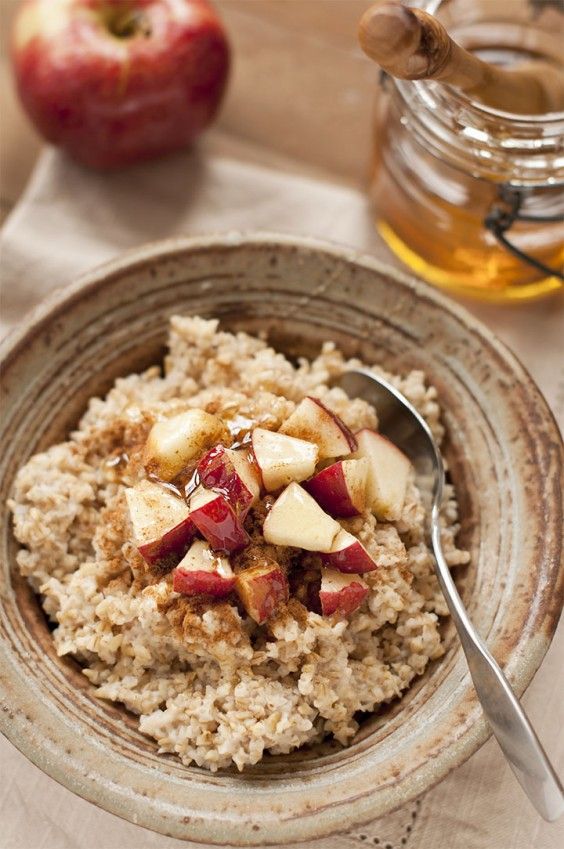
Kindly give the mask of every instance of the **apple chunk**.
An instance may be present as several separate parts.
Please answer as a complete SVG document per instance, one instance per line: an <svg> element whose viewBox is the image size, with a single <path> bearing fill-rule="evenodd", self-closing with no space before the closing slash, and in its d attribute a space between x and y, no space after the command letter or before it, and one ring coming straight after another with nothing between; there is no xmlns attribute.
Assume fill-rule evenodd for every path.
<svg viewBox="0 0 564 849"><path fill-rule="evenodd" d="M287 579L282 569L277 563L267 561L263 564L258 564L246 569L238 574L236 578L236 590L247 613L256 622L260 624L267 620L276 610L280 604L288 600L289 592Z"/></svg>
<svg viewBox="0 0 564 849"><path fill-rule="evenodd" d="M294 481L299 482L310 476L314 473L318 455L317 445L307 441L290 436L256 427L252 433L252 448L261 474L265 489L270 492L274 491Z"/></svg>
<svg viewBox="0 0 564 849"><path fill-rule="evenodd" d="M304 488L310 493L321 507L332 516L339 517L352 517L361 514L366 506L366 495L369 466L368 460L362 459L341 460L327 467L303 484Z"/></svg>
<svg viewBox="0 0 564 849"><path fill-rule="evenodd" d="M205 594L218 598L226 597L235 587L235 576L227 558L212 551L208 543L201 540L195 540L187 553L173 572L173 589L177 592L188 595Z"/></svg>
<svg viewBox="0 0 564 849"><path fill-rule="evenodd" d="M246 451L229 449L219 444L206 453L199 463L197 469L201 482L206 488L218 490L225 494L233 506L242 518L246 516L250 508L257 502L260 492L260 475L258 470L248 457Z"/></svg>
<svg viewBox="0 0 564 849"><path fill-rule="evenodd" d="M148 481L143 481L134 487L126 489L125 494L135 543L141 555L147 563L162 570L172 568L184 555L191 541L195 535L196 529L189 516L189 509L185 502L163 487Z"/></svg>
<svg viewBox="0 0 564 849"><path fill-rule="evenodd" d="M229 436L226 426L219 418L200 409L190 409L178 415L155 423L149 433L143 455L143 462L147 471L166 481L172 480L183 471L187 464L212 445Z"/></svg>
<svg viewBox="0 0 564 849"><path fill-rule="evenodd" d="M334 458L348 455L355 451L357 447L355 437L343 421L317 398L307 396L299 404L291 415L281 426L280 432L295 437L312 442L318 446L320 459Z"/></svg>
<svg viewBox="0 0 564 849"><path fill-rule="evenodd" d="M371 429L363 429L357 434L358 448L357 456L366 458L369 462L368 483L367 489L369 504L377 518L390 521L399 520L403 508L411 467L409 459L389 440Z"/></svg>
<svg viewBox="0 0 564 849"><path fill-rule="evenodd" d="M240 519L226 496L220 493L198 487L190 499L190 518L198 530L207 540L214 551L232 552L240 549L248 544L249 538Z"/></svg>
<svg viewBox="0 0 564 849"><path fill-rule="evenodd" d="M304 489L294 482L283 491L271 508L264 522L263 533L265 541L277 545L291 546L317 552L330 552L335 536L341 529L339 524L322 510L317 503Z"/></svg>
<svg viewBox="0 0 564 849"><path fill-rule="evenodd" d="M368 594L369 588L365 582L357 576L347 575L332 569L323 569L319 594L322 614L327 616L336 613L346 616L350 614L360 606Z"/></svg>
<svg viewBox="0 0 564 849"><path fill-rule="evenodd" d="M336 536L330 551L319 555L324 565L338 570L344 573L353 573L360 574L372 571L378 568L376 563L362 544L355 536L343 529Z"/></svg>

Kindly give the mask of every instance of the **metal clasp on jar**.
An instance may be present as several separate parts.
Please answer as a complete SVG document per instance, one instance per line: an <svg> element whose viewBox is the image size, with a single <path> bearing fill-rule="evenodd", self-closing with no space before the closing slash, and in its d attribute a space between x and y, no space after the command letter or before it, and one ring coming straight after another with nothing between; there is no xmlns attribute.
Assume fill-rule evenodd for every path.
<svg viewBox="0 0 564 849"><path fill-rule="evenodd" d="M525 221L542 224L564 222L564 214L540 215L532 215L522 211L523 204L530 190L501 183L498 188L498 197L493 203L484 219L484 227L490 231L501 245L516 258L540 271L547 276L553 276L564 282L564 274L562 270L554 269L527 253L521 250L507 238L506 234L516 221ZM547 186L541 187L546 189L553 188L561 190L561 186Z"/></svg>

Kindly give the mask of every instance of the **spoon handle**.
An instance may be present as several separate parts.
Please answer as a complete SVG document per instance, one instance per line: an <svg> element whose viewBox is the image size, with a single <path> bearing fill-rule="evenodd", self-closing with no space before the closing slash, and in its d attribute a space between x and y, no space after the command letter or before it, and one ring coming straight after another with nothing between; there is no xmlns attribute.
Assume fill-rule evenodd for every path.
<svg viewBox="0 0 564 849"><path fill-rule="evenodd" d="M432 520L432 542L438 566L438 579L459 635L476 691L489 724L518 781L540 815L547 821L555 821L564 811L564 793L561 783L517 698L512 691L502 671L471 623L444 558L441 545L438 508L434 508Z"/></svg>

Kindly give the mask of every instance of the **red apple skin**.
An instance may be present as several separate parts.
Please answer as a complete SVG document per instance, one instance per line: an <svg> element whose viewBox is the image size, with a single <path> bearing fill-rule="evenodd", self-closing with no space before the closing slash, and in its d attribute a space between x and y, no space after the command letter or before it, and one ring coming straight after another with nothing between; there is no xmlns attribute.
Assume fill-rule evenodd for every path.
<svg viewBox="0 0 564 849"><path fill-rule="evenodd" d="M368 594L368 588L358 583L351 583L350 585L342 589L338 592L325 592L321 589L319 593L319 598L321 606L322 614L326 616L336 613L346 616L349 615L359 607Z"/></svg>
<svg viewBox="0 0 564 849"><path fill-rule="evenodd" d="M17 87L24 107L39 132L49 141L66 149L74 158L95 169L116 169L185 147L212 121L220 105L228 75L230 50L222 24L206 0L132 0L131 7L140 25L136 35L119 38L109 30L108 19L123 13L123 2L114 0L25 0L16 16L12 39L12 57Z"/></svg>
<svg viewBox="0 0 564 849"><path fill-rule="evenodd" d="M319 399L311 396L307 396L311 400L315 402L318 406L320 408L331 417L338 426L347 442L351 452L357 451L357 443L355 435L352 432L345 424L341 418L329 408Z"/></svg>
<svg viewBox="0 0 564 849"><path fill-rule="evenodd" d="M197 469L200 480L206 488L222 491L228 498L243 520L246 516L254 500L253 495L238 475L226 454L226 448L222 445L217 445L206 453L199 463ZM260 475L257 469L257 480Z"/></svg>
<svg viewBox="0 0 564 849"><path fill-rule="evenodd" d="M139 546L138 551L148 564L164 571L173 568L186 553L196 534L196 528L189 516L187 519L174 527L160 538Z"/></svg>
<svg viewBox="0 0 564 849"><path fill-rule="evenodd" d="M210 595L216 598L224 598L229 595L234 588L235 584L235 575L231 578L226 578L216 573L205 571L184 570L180 568L176 568L173 574L173 587L174 591L184 594L190 595L203 594Z"/></svg>
<svg viewBox="0 0 564 849"><path fill-rule="evenodd" d="M338 461L322 470L313 477L301 485L317 502L323 510L334 517L349 518L362 514L352 502L343 469L342 461Z"/></svg>
<svg viewBox="0 0 564 849"><path fill-rule="evenodd" d="M361 543L357 540L356 542L338 551L318 554L325 566L335 569L343 573L352 574L361 574L374 571L378 568L377 564L372 559Z"/></svg>
<svg viewBox="0 0 564 849"><path fill-rule="evenodd" d="M244 570L237 575L236 582L236 589L245 609L251 618L259 624L265 622L276 610L280 604L288 600L289 594L288 581L283 571L277 563L252 566Z"/></svg>
<svg viewBox="0 0 564 849"><path fill-rule="evenodd" d="M290 435L318 445L319 449L319 459L323 459L347 455L356 451L358 446L355 436L338 415L329 408L318 398L311 396L305 396L290 417L280 426L280 433ZM338 432L337 441L343 443L338 451L327 450L327 436L322 434L328 430ZM304 415L304 406L307 410ZM332 436L333 443L336 437ZM308 419L313 418L313 422ZM320 440L320 431L322 435Z"/></svg>
<svg viewBox="0 0 564 849"><path fill-rule="evenodd" d="M190 517L197 529L209 543L212 550L230 553L245 547L249 542L249 537L244 529L240 520L232 506L224 495L217 493L217 497L213 500L194 510L190 513Z"/></svg>

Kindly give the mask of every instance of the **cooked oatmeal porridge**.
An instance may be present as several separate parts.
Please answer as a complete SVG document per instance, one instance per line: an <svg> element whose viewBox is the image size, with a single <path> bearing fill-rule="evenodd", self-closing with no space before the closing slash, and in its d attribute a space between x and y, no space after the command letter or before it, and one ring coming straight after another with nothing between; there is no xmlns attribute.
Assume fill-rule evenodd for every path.
<svg viewBox="0 0 564 849"><path fill-rule="evenodd" d="M169 350L164 366L118 380L105 399L95 398L69 440L31 458L17 476L11 501L20 569L37 593L51 622L57 653L76 658L99 698L121 703L139 716L140 731L156 739L160 750L213 770L235 764L240 770L269 753L284 753L330 736L347 745L358 728L358 715L400 696L429 662L443 654L438 618L447 614L425 535L422 502L408 458L377 433L377 412L361 399L350 400L341 390L327 385L350 364L330 341L316 359L294 365L260 338L218 331L218 321L177 316L171 319ZM386 375L424 415L438 440L443 436L436 391L419 371L403 376ZM457 507L453 488L447 485L443 511L443 545L450 566L468 562L468 554L456 547Z"/></svg>

